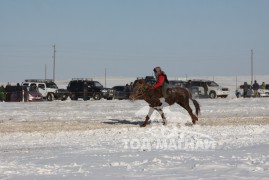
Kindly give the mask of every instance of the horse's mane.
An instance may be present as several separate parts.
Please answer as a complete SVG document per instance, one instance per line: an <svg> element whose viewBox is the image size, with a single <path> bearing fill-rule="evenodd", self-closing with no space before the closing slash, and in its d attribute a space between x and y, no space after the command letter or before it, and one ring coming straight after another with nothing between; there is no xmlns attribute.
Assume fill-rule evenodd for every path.
<svg viewBox="0 0 269 180"><path fill-rule="evenodd" d="M147 83L145 80L146 79L138 79L134 81L133 86L134 88L137 84L138 83L139 83L143 85L145 85L146 88L149 88L151 86L148 84Z"/></svg>

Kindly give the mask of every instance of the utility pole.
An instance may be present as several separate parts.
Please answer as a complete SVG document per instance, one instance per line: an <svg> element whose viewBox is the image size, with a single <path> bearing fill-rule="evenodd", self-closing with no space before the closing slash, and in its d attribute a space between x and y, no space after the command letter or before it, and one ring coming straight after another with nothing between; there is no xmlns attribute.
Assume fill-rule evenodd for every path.
<svg viewBox="0 0 269 180"><path fill-rule="evenodd" d="M251 86L253 83L253 49L251 49Z"/></svg>
<svg viewBox="0 0 269 180"><path fill-rule="evenodd" d="M105 89L106 87L106 75L107 71L105 67Z"/></svg>
<svg viewBox="0 0 269 180"><path fill-rule="evenodd" d="M238 80L236 75L236 85L235 89L237 89L237 82Z"/></svg>
<svg viewBox="0 0 269 180"><path fill-rule="evenodd" d="M47 78L47 65L45 63L45 81Z"/></svg>
<svg viewBox="0 0 269 180"><path fill-rule="evenodd" d="M53 82L55 82L55 61L56 47L54 43L53 48Z"/></svg>

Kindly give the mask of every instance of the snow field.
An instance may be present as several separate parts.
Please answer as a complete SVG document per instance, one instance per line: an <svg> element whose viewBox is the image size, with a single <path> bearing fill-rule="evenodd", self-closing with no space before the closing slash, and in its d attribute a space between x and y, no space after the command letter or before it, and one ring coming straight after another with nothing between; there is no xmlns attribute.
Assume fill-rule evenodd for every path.
<svg viewBox="0 0 269 180"><path fill-rule="evenodd" d="M104 100L96 101L60 101L36 103L0 103L0 179L117 179L121 178L130 179L268 179L269 171L269 155L268 151L269 145L269 98L252 98L244 99L231 97L227 99L198 99L201 106L201 113L197 125L192 126L190 117L184 109L177 105L163 108L168 121L168 126L163 126L160 115L156 112L152 115L151 124L144 128L140 128L139 124L143 122L148 110L147 104L143 101L113 100L109 101Z"/></svg>

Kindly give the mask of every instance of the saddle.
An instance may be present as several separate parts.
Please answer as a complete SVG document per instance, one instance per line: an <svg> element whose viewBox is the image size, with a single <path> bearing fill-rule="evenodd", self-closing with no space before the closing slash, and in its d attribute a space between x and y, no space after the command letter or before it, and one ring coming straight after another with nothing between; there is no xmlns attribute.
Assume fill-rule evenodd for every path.
<svg viewBox="0 0 269 180"><path fill-rule="evenodd" d="M165 98L169 97L172 93L172 89L169 85L168 83L164 83L162 87L162 94L164 98Z"/></svg>

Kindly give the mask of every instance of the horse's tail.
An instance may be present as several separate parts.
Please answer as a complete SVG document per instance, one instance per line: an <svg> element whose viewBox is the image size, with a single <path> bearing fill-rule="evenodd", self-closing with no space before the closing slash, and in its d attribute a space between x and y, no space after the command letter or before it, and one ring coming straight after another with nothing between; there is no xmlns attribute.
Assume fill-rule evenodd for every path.
<svg viewBox="0 0 269 180"><path fill-rule="evenodd" d="M197 100L193 99L190 100L192 100L196 110L196 113L197 117L200 112L200 106Z"/></svg>
<svg viewBox="0 0 269 180"><path fill-rule="evenodd" d="M190 90L189 92L189 88L188 90L190 99L192 100L196 110L196 116L197 114L197 117L200 112L200 106L197 100L196 100L192 98L192 94Z"/></svg>

